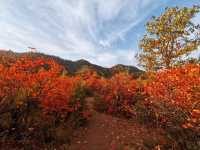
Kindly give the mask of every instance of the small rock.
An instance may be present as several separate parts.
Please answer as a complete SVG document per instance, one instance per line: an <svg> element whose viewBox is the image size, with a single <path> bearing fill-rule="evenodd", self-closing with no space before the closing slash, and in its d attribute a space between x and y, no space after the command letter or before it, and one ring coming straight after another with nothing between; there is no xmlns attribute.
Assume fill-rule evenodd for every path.
<svg viewBox="0 0 200 150"><path fill-rule="evenodd" d="M89 142L85 141L82 143L86 143L85 144Z"/></svg>
<svg viewBox="0 0 200 150"><path fill-rule="evenodd" d="M120 138L121 137L117 136L116 139L119 140Z"/></svg>

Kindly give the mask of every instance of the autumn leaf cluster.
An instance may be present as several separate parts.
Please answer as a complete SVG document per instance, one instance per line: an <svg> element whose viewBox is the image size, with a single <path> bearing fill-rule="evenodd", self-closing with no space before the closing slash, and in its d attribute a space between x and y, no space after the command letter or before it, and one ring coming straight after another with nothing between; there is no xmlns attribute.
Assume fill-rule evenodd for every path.
<svg viewBox="0 0 200 150"><path fill-rule="evenodd" d="M149 104L150 105L154 106L154 110L158 117L164 117L165 123L170 119L170 116L173 116L177 121L182 118L178 117L178 112L182 113L183 115L182 126L185 128L192 128L199 131L200 117L200 65L189 64L184 66L171 69L164 70L157 73L156 72L155 78L144 87L145 92L149 96L145 99ZM167 117L166 112L162 112L166 109L170 109L168 108L172 108L169 113Z"/></svg>
<svg viewBox="0 0 200 150"><path fill-rule="evenodd" d="M176 127L186 130L190 129L196 133L200 133L200 67L198 64L187 64L182 66L169 69L163 69L143 79L134 79L133 76L125 72L120 72L109 78L102 77L95 72L90 70L81 73L74 76L67 75L65 69L53 60L40 57L34 59L25 55L12 62L0 65L0 118L6 114L6 118L12 118L10 123L0 125L4 132L8 130L10 135L13 131L17 135L26 133L36 136L45 135L48 133L53 133L50 137L59 139L58 131L62 129L62 133L73 126L77 120L81 121L89 119L90 115L86 105L86 96L92 96L95 100L95 109L113 115L118 115L131 118L135 117L138 118L138 105L141 104L144 109L143 114L148 116L149 122L154 122L161 127L167 128ZM47 128L44 134L43 128ZM42 139L50 139L47 136ZM37 133L41 135L35 135Z"/></svg>

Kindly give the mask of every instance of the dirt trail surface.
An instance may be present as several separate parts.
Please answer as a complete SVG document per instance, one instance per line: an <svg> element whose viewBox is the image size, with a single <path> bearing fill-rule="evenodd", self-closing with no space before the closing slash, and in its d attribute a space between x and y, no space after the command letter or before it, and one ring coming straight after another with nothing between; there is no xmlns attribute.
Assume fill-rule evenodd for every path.
<svg viewBox="0 0 200 150"><path fill-rule="evenodd" d="M162 137L160 133L162 133L161 132L146 126L144 126L140 124L133 120L128 120L120 118L113 117L113 116L97 112L92 108L92 99L88 99L89 103L90 110L91 108L93 112L93 116L89 122L85 127L82 127L75 131L73 135L71 144L69 148L69 150L130 150L131 146L131 150L138 149L136 150L143 149L145 148L141 148L143 144L145 139L151 139L152 141L163 138Z"/></svg>

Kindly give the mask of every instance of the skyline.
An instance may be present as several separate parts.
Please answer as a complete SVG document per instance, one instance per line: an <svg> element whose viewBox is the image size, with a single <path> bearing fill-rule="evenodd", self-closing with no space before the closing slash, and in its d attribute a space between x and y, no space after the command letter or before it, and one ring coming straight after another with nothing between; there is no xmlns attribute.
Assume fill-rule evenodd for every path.
<svg viewBox="0 0 200 150"><path fill-rule="evenodd" d="M137 62L134 56L139 50L138 43L145 33L145 23L153 16L158 16L163 13L166 7L172 7L176 6L183 7L185 6L190 7L194 5L200 4L199 0L182 0L180 3L180 0L107 0L106 2L98 0L48 0L44 1L36 0L21 0L17 2L14 0L2 0L0 3L0 40L1 38L0 49L10 49L17 52L26 52L28 47L34 47L40 52L57 56L66 59L73 60L86 59L92 63L106 67L110 67L116 64L132 65L136 66ZM200 24L200 13L193 19L193 22ZM195 54L200 55L199 51Z"/></svg>

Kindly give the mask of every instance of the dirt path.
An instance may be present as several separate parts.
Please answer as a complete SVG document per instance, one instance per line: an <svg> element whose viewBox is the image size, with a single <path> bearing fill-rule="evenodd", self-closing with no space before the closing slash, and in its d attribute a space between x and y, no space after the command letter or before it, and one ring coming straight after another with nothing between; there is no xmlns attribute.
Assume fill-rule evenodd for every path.
<svg viewBox="0 0 200 150"><path fill-rule="evenodd" d="M162 138L162 136L160 136L159 132L154 129L148 128L139 124L135 121L132 120L132 121L120 118L117 118L110 115L99 113L93 110L93 116L90 121L88 125L79 129L75 131L72 138L72 142L70 147L69 150L135 150L144 149L143 144L145 139L149 139L153 141L155 141ZM93 99L89 99L90 103L89 106L92 110L93 109L91 104Z"/></svg>

